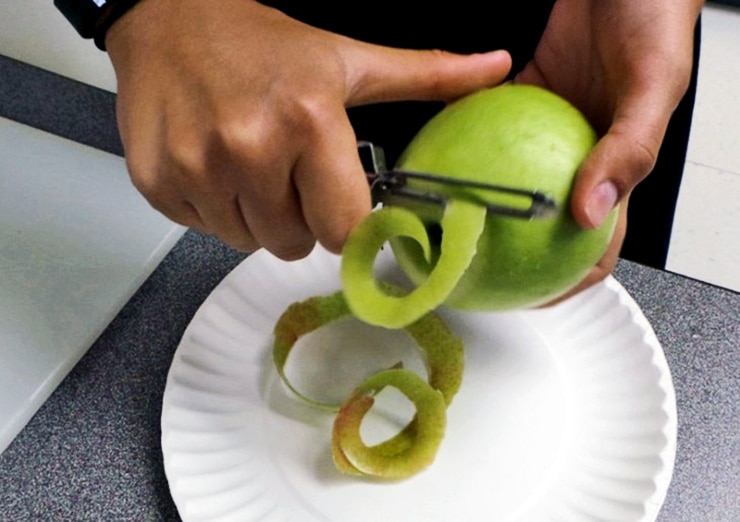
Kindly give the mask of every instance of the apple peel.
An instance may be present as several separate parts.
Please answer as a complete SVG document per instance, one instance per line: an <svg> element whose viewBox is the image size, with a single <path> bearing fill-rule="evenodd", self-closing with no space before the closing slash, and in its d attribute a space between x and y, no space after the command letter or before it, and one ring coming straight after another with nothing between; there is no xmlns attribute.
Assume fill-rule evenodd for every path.
<svg viewBox="0 0 740 522"><path fill-rule="evenodd" d="M392 238L405 237L418 242L429 265L433 264L431 242L423 222L413 211L399 207L385 207L371 214L352 229L342 250L341 278L349 308L354 315L367 323L388 328L402 328L443 304L469 266L476 254L478 239L482 233L486 222L486 208L477 203L460 199L453 199L447 203L439 223L442 233L439 255L426 280L405 295L389 294L374 278L373 269L377 252Z"/></svg>
<svg viewBox="0 0 740 522"><path fill-rule="evenodd" d="M299 338L311 332L328 323L339 320L350 315L351 313L341 292L337 292L327 296L317 296L289 305L278 320L274 328L273 359L274 364L281 379L290 390L304 401L320 409L335 411L339 408L339 404L324 403L310 398L295 388L285 373L285 366L292 349Z"/></svg>
<svg viewBox="0 0 740 522"><path fill-rule="evenodd" d="M331 322L352 316L343 292L339 291L329 295L313 297L290 305L277 321L274 331L273 358L278 374L287 387L297 396L314 407L338 412L334 425L332 439L332 453L337 469L348 474L372 475L380 478L395 479L409 477L428 465L432 461L443 436L446 419L446 408L460 388L464 367L464 350L462 341L454 335L439 314L429 312L409 325L404 329L417 344L423 356L428 375L428 381L398 366L377 373L362 382L341 405L324 403L308 397L293 386L285 373L285 367L292 349L299 338ZM365 446L359 435L359 427L364 416L372 407L374 395L387 386L396 387L414 403L417 409L416 415L399 433L387 440L371 447ZM378 282L386 295L403 296L404 290L390 283Z"/></svg>
<svg viewBox="0 0 740 522"><path fill-rule="evenodd" d="M442 392L433 388L424 380L412 372L400 369L393 369L380 372L366 379L350 396L342 406L335 420L332 438L332 452L336 467L344 472L395 480L407 478L432 463L444 435L446 424L446 402ZM402 433L406 433L402 444L395 443L391 444L383 443L373 446L366 446L360 435L360 426L365 415L372 407L374 402L373 396L387 386L393 386L403 393L415 406L417 411L413 420Z"/></svg>

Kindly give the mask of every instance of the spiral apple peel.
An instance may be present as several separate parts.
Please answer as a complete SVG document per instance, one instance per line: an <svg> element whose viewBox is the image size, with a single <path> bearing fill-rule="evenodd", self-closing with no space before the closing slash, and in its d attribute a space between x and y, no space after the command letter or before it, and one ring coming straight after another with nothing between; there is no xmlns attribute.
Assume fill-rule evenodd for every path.
<svg viewBox="0 0 740 522"><path fill-rule="evenodd" d="M298 339L325 325L352 316L342 291L326 296L317 296L290 305L276 323L274 331L273 359L279 376L289 389L303 400L315 407L327 410L338 410L332 432L332 455L337 469L345 473L394 480L407 478L421 471L433 461L443 437L446 424L446 409L459 389L462 381L464 358L462 342L454 336L440 316L434 313L426 314L406 327L406 331L419 347L427 368L428 382L409 370L396 367L373 374L359 384L341 405L324 403L307 396L294 387L284 371L290 354ZM392 438L372 446L365 445L359 433L363 419L373 406L375 395L388 386L396 388L414 404L416 413L409 423ZM388 284L382 284L383 290L390 295L400 295L404 292L399 288Z"/></svg>

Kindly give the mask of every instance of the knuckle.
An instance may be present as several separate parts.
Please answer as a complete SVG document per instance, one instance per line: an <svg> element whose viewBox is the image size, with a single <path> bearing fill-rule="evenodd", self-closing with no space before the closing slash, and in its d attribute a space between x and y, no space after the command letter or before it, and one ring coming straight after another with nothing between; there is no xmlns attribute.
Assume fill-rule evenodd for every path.
<svg viewBox="0 0 740 522"><path fill-rule="evenodd" d="M643 138L641 139L634 139L631 144L630 150L633 166L633 170L636 176L641 179L648 175L655 165L657 161L657 156L660 145L659 141L654 139Z"/></svg>
<svg viewBox="0 0 740 522"><path fill-rule="evenodd" d="M168 150L168 170L179 175L187 179L197 180L205 170L206 160L205 154L202 148L188 141L180 140L169 145Z"/></svg>
<svg viewBox="0 0 740 522"><path fill-rule="evenodd" d="M643 128L636 132L632 126L618 126L610 134L619 147L620 162L625 170L623 174L625 183L635 184L646 177L652 170L657 162L658 154L662 141L663 131L657 128ZM628 187L620 187L624 189Z"/></svg>
<svg viewBox="0 0 740 522"><path fill-rule="evenodd" d="M429 96L434 97L443 97L445 94L445 80L447 67L452 54L446 51L438 49L432 49L425 52L431 66L425 73L426 86Z"/></svg>
<svg viewBox="0 0 740 522"><path fill-rule="evenodd" d="M336 253L341 253L343 247L345 243L347 238L348 232L344 231L343 232L337 231L327 231L321 238L321 242L322 246L331 252Z"/></svg>
<svg viewBox="0 0 740 522"><path fill-rule="evenodd" d="M220 163L223 168L225 163L238 164L238 172L262 172L270 169L277 161L277 146L279 142L271 128L271 124L264 122L258 114L251 118L243 118L236 115L220 117L214 131L215 139L212 148L213 162ZM225 168L221 170L227 171L231 169Z"/></svg>
<svg viewBox="0 0 740 522"><path fill-rule="evenodd" d="M327 115L331 110L328 102L320 95L308 95L295 100L291 107L289 117L300 133L303 135L313 136L323 131Z"/></svg>
<svg viewBox="0 0 740 522"><path fill-rule="evenodd" d="M272 253L282 260L289 261L293 261L301 259L311 253L315 245L315 241L312 237L310 240L301 240L284 245L276 246L270 249Z"/></svg>
<svg viewBox="0 0 740 522"><path fill-rule="evenodd" d="M303 221L299 220L285 222L279 227L272 227L267 233L263 246L280 259L287 261L291 261L301 259L307 256L313 250L316 240L313 234Z"/></svg>
<svg viewBox="0 0 740 522"><path fill-rule="evenodd" d="M253 253L261 248L259 243L250 236L245 236L237 238L227 237L217 235L217 237L226 244L235 250L246 253Z"/></svg>
<svg viewBox="0 0 740 522"><path fill-rule="evenodd" d="M154 208L161 209L164 203L162 185L156 173L158 169L145 158L132 155L125 158L131 181L134 186Z"/></svg>
<svg viewBox="0 0 740 522"><path fill-rule="evenodd" d="M259 151L262 147L264 133L261 125L253 119L244 118L244 119L231 115L221 116L216 125L216 134L219 145L227 152L249 151L252 153Z"/></svg>

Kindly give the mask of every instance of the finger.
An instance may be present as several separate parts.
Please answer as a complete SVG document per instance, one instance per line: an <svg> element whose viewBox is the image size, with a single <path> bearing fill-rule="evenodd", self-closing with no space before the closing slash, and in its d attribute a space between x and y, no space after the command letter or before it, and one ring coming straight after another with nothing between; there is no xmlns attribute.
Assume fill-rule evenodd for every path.
<svg viewBox="0 0 740 522"><path fill-rule="evenodd" d="M176 197L162 197L162 193L152 194L148 194L142 191L142 194L153 209L155 209L167 218L176 223L189 228L193 228L202 232L209 233L210 231L203 221L196 207L191 203L185 200L183 196L179 195Z"/></svg>
<svg viewBox="0 0 740 522"><path fill-rule="evenodd" d="M310 253L315 244L315 240L300 211L300 204L295 194L284 193L280 198L265 198L255 199L249 195L243 195L238 199L242 214L250 224L256 241L263 247L279 258L289 261L303 258Z"/></svg>
<svg viewBox="0 0 740 522"><path fill-rule="evenodd" d="M649 174L654 167L670 117L675 107L674 102L653 89L631 94L618 103L613 120L607 132L599 141L581 167L573 192L571 208L576 221L586 228L595 228L601 225L613 207L631 192L633 188Z"/></svg>
<svg viewBox="0 0 740 522"><path fill-rule="evenodd" d="M566 300L603 280L611 274L616 266L621 248L625 238L627 217L627 200L620 207L618 219L611 241L602 257L585 278L575 287L562 296L542 306L545 307L552 306Z"/></svg>
<svg viewBox="0 0 740 522"><path fill-rule="evenodd" d="M195 203L189 203L198 215L202 225L194 227L201 231L217 237L224 243L237 250L245 252L254 252L262 246L252 233L242 213L240 204L237 196L226 198L214 195L209 195L204 192L199 192L192 197Z"/></svg>
<svg viewBox="0 0 740 522"><path fill-rule="evenodd" d="M347 106L381 102L408 100L451 100L473 91L500 83L505 79L511 67L511 56L505 51L496 51L480 54L462 55L436 50L419 51L367 45L362 45L354 50L360 56L350 56L347 62L350 66L349 75L349 92L347 98Z"/></svg>
<svg viewBox="0 0 740 522"><path fill-rule="evenodd" d="M245 222L235 198L228 191L229 184L213 182L211 176L201 173L203 169L200 162L183 161L183 157L170 154L167 161L152 162L150 156L141 153L147 149L137 149L137 154L133 154L128 158L129 168L135 186L154 208L170 219L182 225L216 236L234 249L251 252L257 249L258 245ZM221 174L221 169L216 169L215 174Z"/></svg>
<svg viewBox="0 0 740 522"><path fill-rule="evenodd" d="M150 192L149 200L153 207L172 220L180 224L217 237L226 244L235 249L247 252L252 252L258 249L259 245L251 233L242 215L236 198L229 199L223 195L207 189L199 190L182 183L164 183L160 181L159 186L164 188ZM174 178L182 181L185 176ZM186 192L186 187L190 189L190 193Z"/></svg>
<svg viewBox="0 0 740 522"><path fill-rule="evenodd" d="M226 212L222 210L216 211L215 218L211 218L206 208L210 208L214 201L208 201L206 207L199 210L196 205L186 200L180 194L176 197L163 197L159 194L146 197L151 206L173 222L203 233L216 236L224 243L237 250L252 253L261 247L251 234L247 225L243 221L240 212ZM223 223L230 220L237 222L237 226L225 227ZM239 211L238 205L234 208ZM204 219L203 215L209 216Z"/></svg>
<svg viewBox="0 0 740 522"><path fill-rule="evenodd" d="M171 152L174 173L170 177L181 182L167 185L183 192L184 199L192 203L199 215L206 230L234 248L245 251L253 251L261 247L286 260L304 257L313 247L314 241L300 211L297 195L291 181L292 155L286 153L290 148L275 132L272 120L255 116L246 120L232 119L218 125L218 132L205 150L198 147L177 147L177 154Z"/></svg>
<svg viewBox="0 0 740 522"><path fill-rule="evenodd" d="M337 111L331 116L327 115L327 124L319 130L311 146L301 157L295 168L294 175L295 184L300 195L302 210L309 227L319 242L330 251L339 253L351 229L371 211L371 200L369 186L357 152L357 144L354 133L344 111Z"/></svg>
<svg viewBox="0 0 740 522"><path fill-rule="evenodd" d="M210 233L197 208L188 199L182 188L183 184L168 182L169 176L162 174L163 168L149 158L154 157L146 154L147 150L136 149L138 153L127 156L127 168L130 174L132 183L152 208L156 210L175 223L204 232ZM170 169L170 173L176 169Z"/></svg>
<svg viewBox="0 0 740 522"><path fill-rule="evenodd" d="M238 194L234 201L236 212L243 226L243 230L247 230L258 244L279 258L286 260L295 260L306 256L313 248L315 240L303 216L297 192L290 176L291 166L286 157L282 160L247 162L247 158L243 158L243 165L250 165L248 172L244 172L234 184L239 187Z"/></svg>
<svg viewBox="0 0 740 522"><path fill-rule="evenodd" d="M528 84L535 85L552 90L545 75L535 60L530 60L525 66L513 79L513 83L520 84Z"/></svg>

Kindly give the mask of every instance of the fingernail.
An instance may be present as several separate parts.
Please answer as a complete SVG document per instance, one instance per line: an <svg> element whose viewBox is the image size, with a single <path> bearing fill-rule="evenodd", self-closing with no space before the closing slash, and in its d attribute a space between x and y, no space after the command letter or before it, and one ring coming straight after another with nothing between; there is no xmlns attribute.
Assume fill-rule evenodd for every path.
<svg viewBox="0 0 740 522"><path fill-rule="evenodd" d="M590 197L586 212L591 223L594 228L598 228L604 221L609 213L614 207L617 201L618 193L616 186L611 182L607 181L602 183L595 188Z"/></svg>

